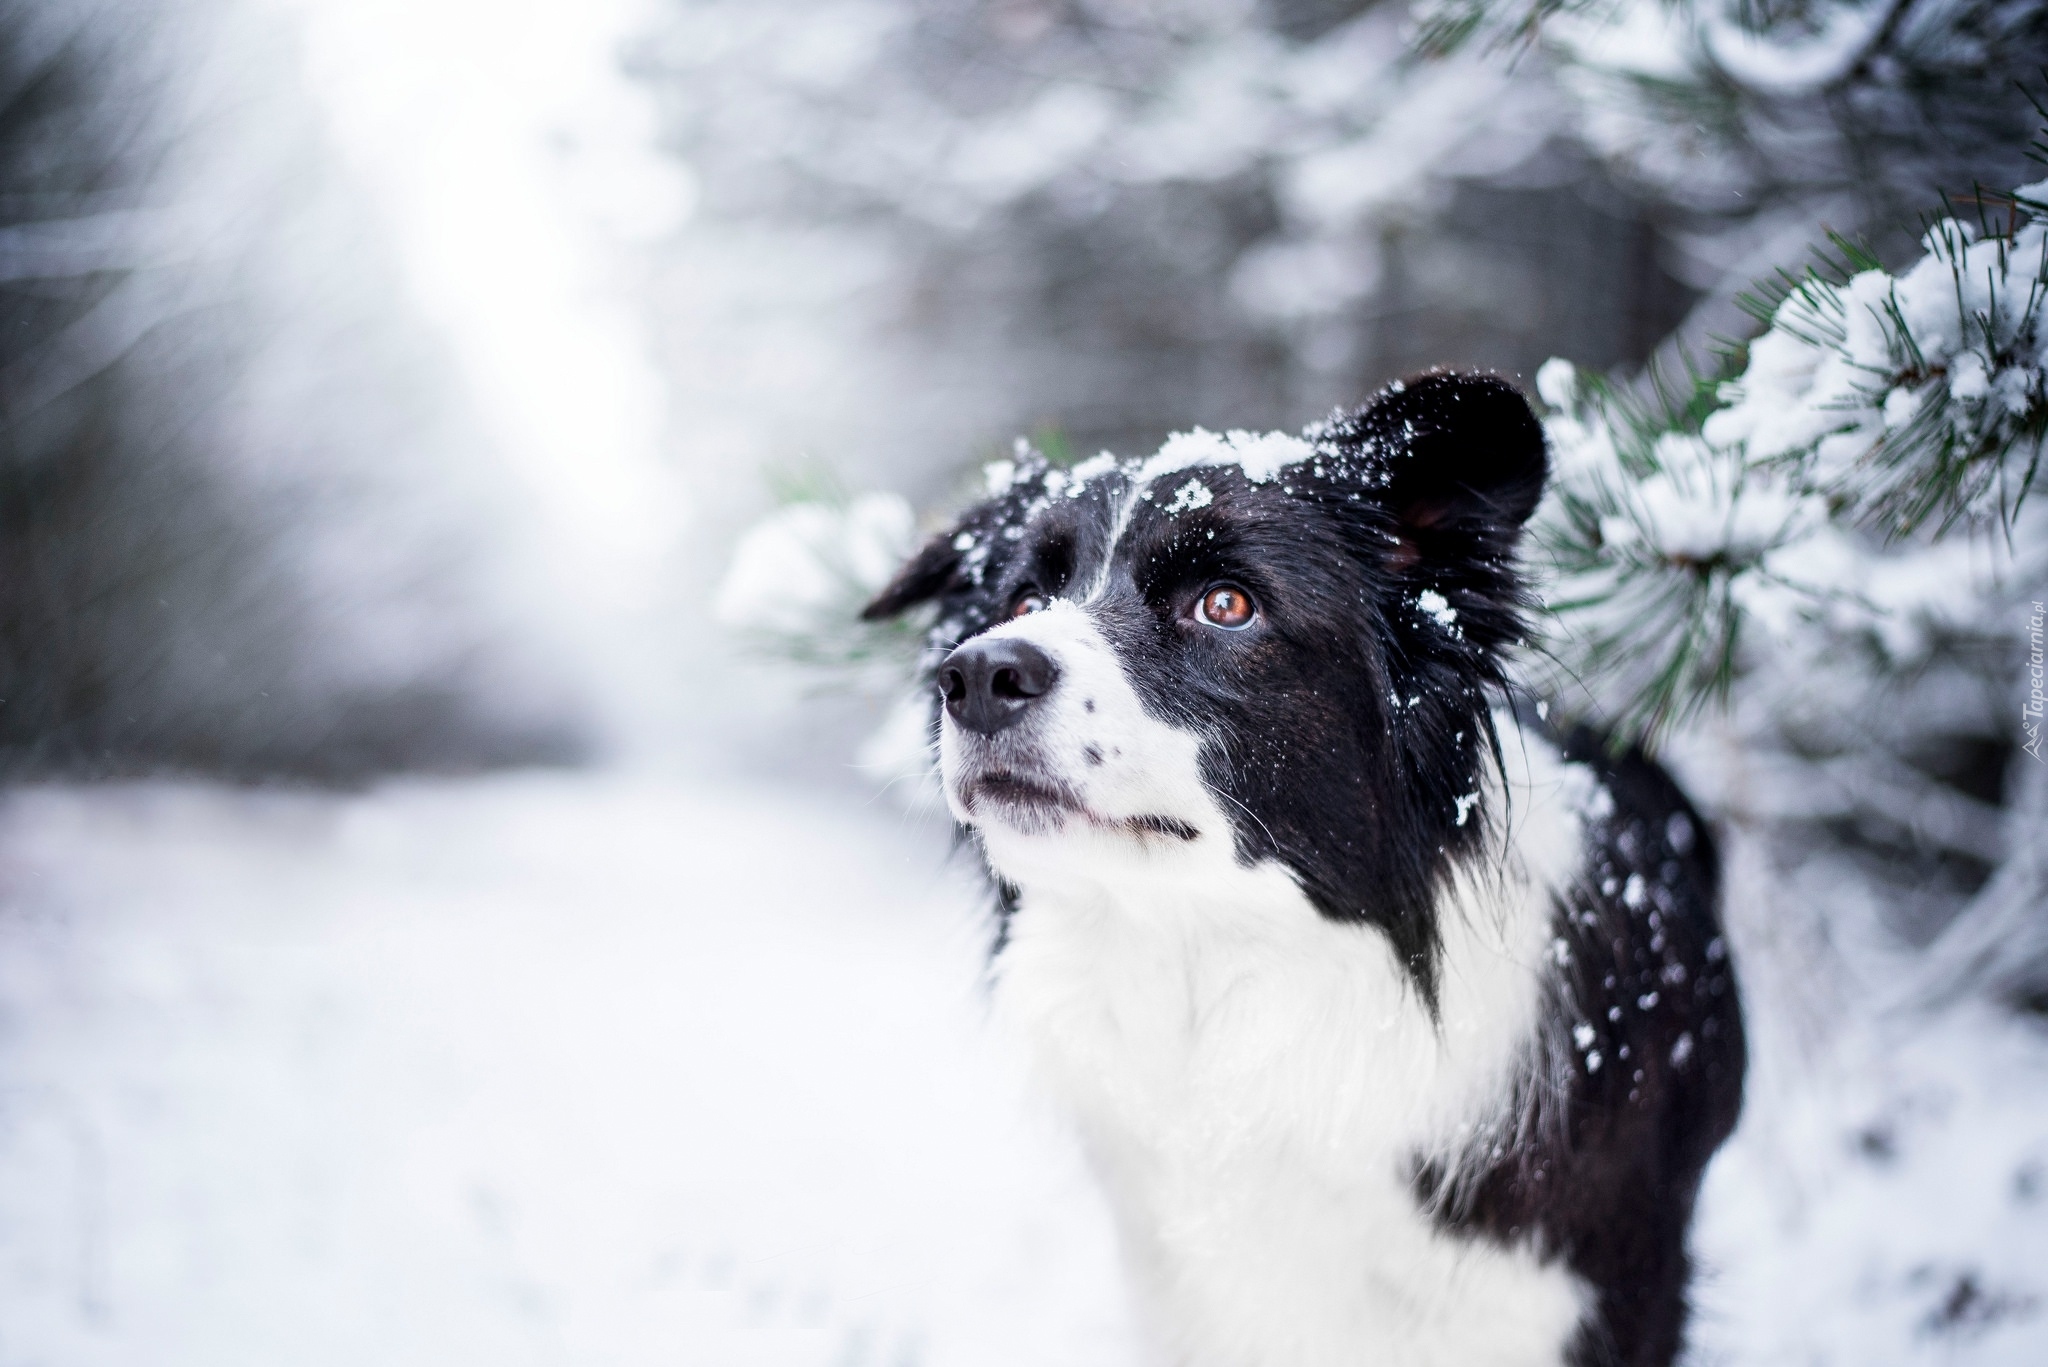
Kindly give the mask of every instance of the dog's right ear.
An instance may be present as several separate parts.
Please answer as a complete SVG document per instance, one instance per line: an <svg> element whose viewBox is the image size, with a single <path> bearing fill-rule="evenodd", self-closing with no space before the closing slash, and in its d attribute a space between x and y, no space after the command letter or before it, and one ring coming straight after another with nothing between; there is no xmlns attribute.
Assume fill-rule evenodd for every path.
<svg viewBox="0 0 2048 1367"><path fill-rule="evenodd" d="M956 531L949 530L933 538L902 567L887 587L863 609L860 615L862 620L875 621L894 616L911 607L938 597L956 586L960 576L962 555L955 545Z"/></svg>

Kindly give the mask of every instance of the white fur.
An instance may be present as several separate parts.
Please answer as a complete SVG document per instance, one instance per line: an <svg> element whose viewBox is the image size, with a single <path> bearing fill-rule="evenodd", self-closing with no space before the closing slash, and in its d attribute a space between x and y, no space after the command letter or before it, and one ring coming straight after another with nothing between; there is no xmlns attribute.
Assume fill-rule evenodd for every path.
<svg viewBox="0 0 2048 1367"><path fill-rule="evenodd" d="M1541 742L1510 740L1510 774L1489 786L1488 810L1510 794L1513 814L1498 875L1463 881L1443 909L1441 1024L1432 1023L1381 932L1321 917L1281 865L1237 863L1228 818L1200 777L1201 738L1150 718L1085 609L1064 602L996 629L1027 638L1056 657L1062 681L1033 725L1037 763L1077 791L1092 817L1027 832L953 805L978 831L991 865L1023 893L997 968L996 1006L1028 1040L1042 1079L1077 1119L1118 1215L1131 1268L1168 1360L1183 1367L1556 1364L1585 1309L1586 1291L1561 1265L1530 1250L1444 1235L1417 1204L1410 1165L1418 1155L1455 1156L1501 1122L1519 1075L1547 1053L1539 1034L1551 895L1575 867L1581 842L1565 768ZM1201 833L1195 841L1131 835L1116 819L1151 814L1182 820ZM942 733L942 765L952 797L970 744L947 720Z"/></svg>

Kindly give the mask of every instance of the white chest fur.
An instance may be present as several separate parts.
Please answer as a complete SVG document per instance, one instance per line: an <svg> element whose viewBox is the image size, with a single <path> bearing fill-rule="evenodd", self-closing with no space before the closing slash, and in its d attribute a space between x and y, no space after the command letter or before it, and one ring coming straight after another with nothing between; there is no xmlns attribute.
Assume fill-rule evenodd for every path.
<svg viewBox="0 0 2048 1367"><path fill-rule="evenodd" d="M991 844L1030 877L998 967L997 1008L1029 1042L1041 1078L1077 1119L1118 1215L1134 1280L1176 1367L1350 1367L1372 1364L1557 1364L1584 1309L1584 1290L1559 1263L1438 1231L1413 1194L1416 1157L1454 1154L1500 1115L1518 1070L1530 1066L1544 1000L1539 965L1549 946L1549 900L1580 848L1570 780L1550 754L1510 739L1514 823L1501 870L1458 890L1443 909L1441 1022L1432 1022L1379 931L1323 919L1280 866L1239 867L1221 840L1106 859L1039 859L992 831Z"/></svg>

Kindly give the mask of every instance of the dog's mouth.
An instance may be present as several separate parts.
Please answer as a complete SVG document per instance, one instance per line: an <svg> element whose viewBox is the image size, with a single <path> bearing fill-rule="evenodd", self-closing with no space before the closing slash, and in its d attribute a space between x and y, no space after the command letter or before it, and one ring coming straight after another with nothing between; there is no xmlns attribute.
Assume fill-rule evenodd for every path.
<svg viewBox="0 0 2048 1367"><path fill-rule="evenodd" d="M1077 795L1063 785L1047 782L1006 770L992 770L967 779L960 787L961 804L972 813L989 806L1003 812L1012 809L1052 815L1079 815L1087 810Z"/></svg>
<svg viewBox="0 0 2048 1367"><path fill-rule="evenodd" d="M1185 821L1157 813L1114 818L1094 812L1068 785L1006 770L991 770L963 780L956 793L961 807L980 821L985 815L1030 834L1047 834L1063 829L1071 820L1099 830L1118 832L1140 838L1165 838L1189 843L1199 839L1200 830Z"/></svg>

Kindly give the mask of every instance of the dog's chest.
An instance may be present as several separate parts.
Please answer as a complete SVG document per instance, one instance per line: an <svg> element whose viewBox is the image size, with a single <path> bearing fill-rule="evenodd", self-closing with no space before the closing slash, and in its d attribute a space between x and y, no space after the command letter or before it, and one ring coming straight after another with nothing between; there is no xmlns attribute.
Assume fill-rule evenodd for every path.
<svg viewBox="0 0 2048 1367"><path fill-rule="evenodd" d="M1500 1111L1531 1032L1539 995L1520 907L1464 908L1447 929L1442 1026L1432 1024L1378 931L1324 920L1280 870L1222 869L1197 882L1027 897L999 965L998 1006L1030 1043L1041 1076L1077 1119L1119 1219L1132 1272L1173 1362L1208 1367L1382 1363L1556 1363L1581 1313L1579 1289L1558 1265L1438 1231L1412 1189L1416 1160L1449 1152Z"/></svg>

